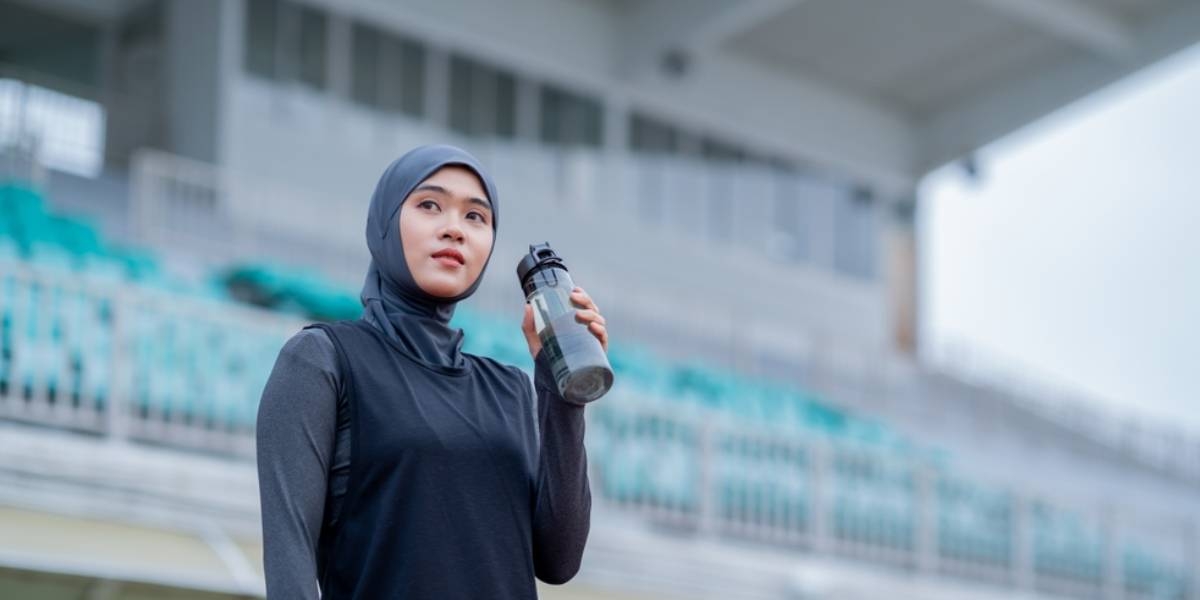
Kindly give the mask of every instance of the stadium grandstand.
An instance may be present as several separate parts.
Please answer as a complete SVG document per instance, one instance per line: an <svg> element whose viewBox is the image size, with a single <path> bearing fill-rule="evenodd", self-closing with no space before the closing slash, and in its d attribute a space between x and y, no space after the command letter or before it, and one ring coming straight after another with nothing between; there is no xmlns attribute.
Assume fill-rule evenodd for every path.
<svg viewBox="0 0 1200 600"><path fill-rule="evenodd" d="M253 435L258 399L282 343L308 322L359 317L358 291L368 259L363 233L368 198L385 165L415 144L447 141L470 149L495 174L507 208L489 274L455 316L471 352L532 369L519 327L522 297L511 269L530 243L549 239L604 309L613 334L614 390L587 410L587 445L595 507L583 568L568 585L539 587L545 599L924 599L1065 598L1200 600L1200 441L1168 428L1103 413L1083 398L1067 399L920 360L917 184L930 172L1200 41L1200 3L1189 0L211 0L0 0L0 599L226 599L264 596Z"/></svg>

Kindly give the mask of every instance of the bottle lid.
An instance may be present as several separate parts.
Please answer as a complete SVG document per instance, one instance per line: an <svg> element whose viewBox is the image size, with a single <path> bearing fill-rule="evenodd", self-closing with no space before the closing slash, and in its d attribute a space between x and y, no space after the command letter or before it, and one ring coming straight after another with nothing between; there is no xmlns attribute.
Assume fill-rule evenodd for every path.
<svg viewBox="0 0 1200 600"><path fill-rule="evenodd" d="M530 244L529 253L522 258L517 267L517 273L519 281L524 284L526 277L532 273L542 268L555 267L568 270L562 260L550 246L548 242L537 244Z"/></svg>

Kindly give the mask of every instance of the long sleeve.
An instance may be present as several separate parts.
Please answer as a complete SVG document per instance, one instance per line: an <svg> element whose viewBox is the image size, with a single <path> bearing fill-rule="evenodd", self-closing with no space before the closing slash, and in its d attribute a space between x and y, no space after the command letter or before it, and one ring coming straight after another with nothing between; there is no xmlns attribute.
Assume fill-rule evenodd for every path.
<svg viewBox="0 0 1200 600"><path fill-rule="evenodd" d="M263 533L263 560L268 598L315 600L319 597L316 553L323 521L330 464L334 459L338 392L336 355L329 337L319 330L304 330L292 337L281 350L263 393L257 419L257 454Z"/></svg>
<svg viewBox="0 0 1200 600"><path fill-rule="evenodd" d="M537 397L540 445L533 530L533 545L535 576L548 584L561 584L570 580L578 572L590 529L591 495L584 442L584 407L568 403L559 396L545 353L539 353L535 363L534 386Z"/></svg>

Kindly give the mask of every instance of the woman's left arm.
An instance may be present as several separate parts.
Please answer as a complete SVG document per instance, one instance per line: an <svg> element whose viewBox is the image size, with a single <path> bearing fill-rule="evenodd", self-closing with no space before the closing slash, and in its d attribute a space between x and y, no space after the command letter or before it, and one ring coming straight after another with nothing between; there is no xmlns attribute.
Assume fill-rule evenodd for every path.
<svg viewBox="0 0 1200 600"><path fill-rule="evenodd" d="M531 307L527 305L523 329L535 360L534 385L537 396L539 428L541 433L533 532L533 555L536 578L550 584L561 584L570 580L578 572L590 529L591 495L584 438L584 407L567 402L559 395L548 359L540 352L541 344L533 330ZM586 324L607 351L608 338L603 318L593 302L582 289L576 288L572 294L572 301L579 306L576 319Z"/></svg>

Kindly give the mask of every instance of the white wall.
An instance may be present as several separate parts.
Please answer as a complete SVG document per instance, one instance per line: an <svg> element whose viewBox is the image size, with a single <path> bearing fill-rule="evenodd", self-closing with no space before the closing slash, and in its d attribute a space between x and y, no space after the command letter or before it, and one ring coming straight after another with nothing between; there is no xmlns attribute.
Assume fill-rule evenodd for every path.
<svg viewBox="0 0 1200 600"><path fill-rule="evenodd" d="M622 152L610 152L604 162L595 162L563 180L563 165L553 153L524 158L499 154L486 145L468 141L464 144L494 167L504 200L503 226L489 278L501 277L503 286L517 287L512 270L529 243L549 239L610 295L623 292L623 283L633 281L627 302L656 305L679 304L671 312L690 328L704 327L703 315L719 315L718 337L730 338L729 322L738 322L785 346L808 347L812 338L835 339L854 346L881 347L888 340L883 276L869 283L836 276L820 263L833 255L819 250L817 266L786 265L764 260L765 255L729 249L647 228L635 220L608 213L606 203L630 196L629 181L613 181L612 161L622 160ZM243 19L241 1L225 0L223 20L223 74L220 161L232 171L302 191L311 201L294 203L285 217L309 234L354 250L363 243L362 220L376 181L388 163L416 144L454 140L442 129L401 116L383 117L328 92L264 81L244 73L241 67ZM524 0L502 10L487 2L409 3L403 7L364 0L337 4L343 12L393 24L411 35L453 42L455 46L496 48L494 60L550 76L570 76L595 83L614 68L620 16L603 3ZM826 154L862 155L848 161L880 174L889 171L889 156L904 156L901 129L884 115L817 92L809 93L779 78L771 87L772 105L767 112L743 109L739 87L768 76L723 65L704 71L686 93L665 84L645 84L638 95L689 108L690 123L723 123L711 131L746 134L731 141L790 140L789 149L821 146L821 138L838 138ZM534 18L544 13L554 15L553 32ZM753 225L738 224L738 236L754 237ZM585 196L585 205L564 211L564 198L574 202ZM867 180L882 186L895 185L895 178L875 177ZM778 121L769 115L791 110L793 119ZM262 208L248 205L234 208L253 215ZM839 135L840 130L857 125L858 135ZM614 88L630 91L630 85L610 79ZM813 231L814 239L827 239L830 231Z"/></svg>
<svg viewBox="0 0 1200 600"><path fill-rule="evenodd" d="M804 81L726 54L704 54L682 80L669 79L652 68L628 72L623 49L638 31L619 3L590 0L519 0L508 2L469 0L425 1L373 0L297 0L326 8L333 14L357 19L394 30L436 48L450 49L491 62L521 76L555 83L604 101L606 105L642 109L691 129L744 145L760 153L773 153L804 161L868 183L890 195L906 195L912 187L913 132L903 118L869 102L842 93L814 80ZM241 38L241 1L226 3L237 8L226 24Z"/></svg>

